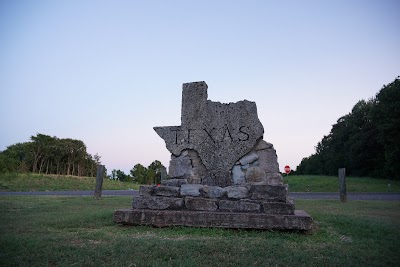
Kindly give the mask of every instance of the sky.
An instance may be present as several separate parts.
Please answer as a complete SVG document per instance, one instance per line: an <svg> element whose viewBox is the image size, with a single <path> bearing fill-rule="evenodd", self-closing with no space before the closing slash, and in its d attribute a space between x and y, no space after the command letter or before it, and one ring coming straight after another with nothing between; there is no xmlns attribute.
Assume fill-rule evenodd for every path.
<svg viewBox="0 0 400 267"><path fill-rule="evenodd" d="M1 0L0 5L0 151L15 143L29 141L30 136L39 133L62 138L82 139L91 155L98 153L109 172L113 169L120 169L127 173L137 163L147 166L154 160L159 160L168 168L170 156L164 142L153 130L154 126L180 125L182 83L204 81L208 84L208 99L225 103L236 102L245 99L256 102L259 118L265 128L264 140L273 144L277 152L280 169L287 165L295 169L302 159L314 153L317 144L340 117L346 115L359 100L373 98L382 86L393 81L400 73L400 0L277 1L207 1L163 1L83 0L59 1Z"/></svg>

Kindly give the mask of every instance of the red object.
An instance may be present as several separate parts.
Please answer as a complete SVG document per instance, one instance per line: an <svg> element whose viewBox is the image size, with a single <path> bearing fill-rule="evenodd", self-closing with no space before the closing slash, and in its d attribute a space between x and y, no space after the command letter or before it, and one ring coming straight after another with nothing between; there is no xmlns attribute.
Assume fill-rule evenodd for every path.
<svg viewBox="0 0 400 267"><path fill-rule="evenodd" d="M289 174L291 171L290 165L289 167L288 165L284 167L284 170L286 174Z"/></svg>

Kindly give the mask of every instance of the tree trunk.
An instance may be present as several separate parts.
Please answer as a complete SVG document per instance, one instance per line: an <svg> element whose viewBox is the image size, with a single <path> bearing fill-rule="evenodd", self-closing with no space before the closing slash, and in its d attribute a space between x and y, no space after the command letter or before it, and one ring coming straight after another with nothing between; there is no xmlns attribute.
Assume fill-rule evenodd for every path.
<svg viewBox="0 0 400 267"><path fill-rule="evenodd" d="M40 163L39 174L42 173L43 167L45 162L43 159Z"/></svg>
<svg viewBox="0 0 400 267"><path fill-rule="evenodd" d="M49 166L49 159L47 162L46 171L46 176L48 174Z"/></svg>
<svg viewBox="0 0 400 267"><path fill-rule="evenodd" d="M39 159L39 155L35 153L34 154L34 159L32 171L35 172L33 173L37 172L37 170Z"/></svg>
<svg viewBox="0 0 400 267"><path fill-rule="evenodd" d="M70 160L68 160L67 171L67 175L71 175L70 174L71 163Z"/></svg>

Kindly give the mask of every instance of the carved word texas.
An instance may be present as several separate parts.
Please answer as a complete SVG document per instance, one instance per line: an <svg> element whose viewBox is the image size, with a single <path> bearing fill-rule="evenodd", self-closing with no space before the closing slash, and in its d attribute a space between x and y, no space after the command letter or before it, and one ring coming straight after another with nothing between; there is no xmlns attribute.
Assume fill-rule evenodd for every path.
<svg viewBox="0 0 400 267"><path fill-rule="evenodd" d="M209 129L205 128L199 131L204 131L203 134L205 133L207 136L202 143L209 141L214 143L218 142L235 141L233 140L244 141L248 141L250 136L248 135L249 127L247 126L243 126L239 127L236 131L234 128L230 129L227 126L223 128L213 128ZM199 134L197 129L189 129L185 130L179 129L170 129L171 133L175 138L175 144L179 144L183 142L190 144L191 142L191 135ZM220 137L222 132L222 138L218 139L219 135Z"/></svg>
<svg viewBox="0 0 400 267"><path fill-rule="evenodd" d="M195 150L198 154L202 162L208 171L209 175L216 185L226 186L232 183L229 172L237 161L254 147L258 140L262 139L264 131L262 125L257 116L257 108L255 103L245 100L234 103L225 104L218 102L207 100L207 86L205 82L196 82L194 83L187 83L183 85L182 97L181 126L153 127L159 136L164 139L168 150L175 156L179 156L183 150Z"/></svg>

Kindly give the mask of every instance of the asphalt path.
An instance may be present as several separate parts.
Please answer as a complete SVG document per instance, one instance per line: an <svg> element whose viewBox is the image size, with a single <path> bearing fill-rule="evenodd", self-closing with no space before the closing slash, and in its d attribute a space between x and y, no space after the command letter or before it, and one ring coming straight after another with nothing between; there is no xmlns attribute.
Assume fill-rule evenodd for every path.
<svg viewBox="0 0 400 267"><path fill-rule="evenodd" d="M94 191L42 191L38 192L0 192L0 196L63 196L94 196ZM400 201L400 193L396 192L381 192L379 193L348 193L347 196L348 200L370 200L393 201ZM289 192L289 197L293 197L295 199L339 199L339 193L313 192ZM139 194L137 190L102 190L102 196L138 196Z"/></svg>

